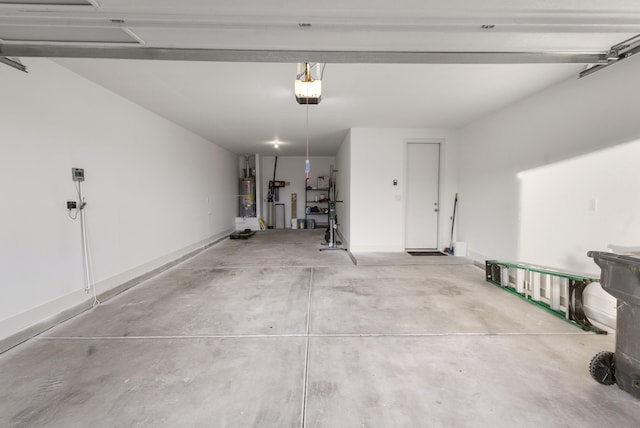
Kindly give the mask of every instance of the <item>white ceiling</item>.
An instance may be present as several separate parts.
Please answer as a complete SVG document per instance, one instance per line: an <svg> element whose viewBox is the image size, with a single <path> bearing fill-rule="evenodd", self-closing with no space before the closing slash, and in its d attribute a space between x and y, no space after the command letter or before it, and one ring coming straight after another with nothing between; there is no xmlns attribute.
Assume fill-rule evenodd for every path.
<svg viewBox="0 0 640 428"><path fill-rule="evenodd" d="M276 153L269 143L276 139L281 141L281 155L303 154L306 140L306 106L297 104L293 92L296 64L181 62L71 59L57 62L196 133L237 153ZM350 127L458 127L559 80L576 76L580 65L424 65L402 64L327 64L323 80L323 97L320 105L309 105L310 152L316 155L334 155Z"/></svg>
<svg viewBox="0 0 640 428"><path fill-rule="evenodd" d="M303 155L306 138L306 107L295 103L293 88L297 62L322 52L327 62L323 82L323 99L320 105L309 107L310 154L333 155L349 127L459 127L564 79L576 77L585 64L567 63L530 64L523 54L540 55L542 63L569 54L605 56L611 46L640 33L640 1L463 0L446 1L426 0L324 0L320 2L304 2L252 0L181 0L117 0L77 1L87 6L10 5L0 0L0 56L50 56L63 66L236 153ZM454 53L453 64L424 64L424 53ZM246 62L204 61L222 53L230 53ZM182 49L184 61L98 58L167 58ZM479 64L473 53L482 53L489 64ZM269 143L277 138L282 143L278 152ZM399 63L357 63L364 53L368 61ZM510 60L496 59L494 53L507 53ZM490 29L480 28L487 23L496 26ZM404 55L389 59L388 53Z"/></svg>

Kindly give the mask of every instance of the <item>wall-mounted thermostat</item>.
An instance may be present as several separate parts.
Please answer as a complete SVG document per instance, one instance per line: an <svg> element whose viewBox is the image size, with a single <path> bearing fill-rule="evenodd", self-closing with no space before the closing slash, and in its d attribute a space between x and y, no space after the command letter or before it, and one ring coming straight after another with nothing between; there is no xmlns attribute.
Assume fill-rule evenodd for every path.
<svg viewBox="0 0 640 428"><path fill-rule="evenodd" d="M80 182L80 181L84 181L84 169L82 168L72 168L72 180Z"/></svg>

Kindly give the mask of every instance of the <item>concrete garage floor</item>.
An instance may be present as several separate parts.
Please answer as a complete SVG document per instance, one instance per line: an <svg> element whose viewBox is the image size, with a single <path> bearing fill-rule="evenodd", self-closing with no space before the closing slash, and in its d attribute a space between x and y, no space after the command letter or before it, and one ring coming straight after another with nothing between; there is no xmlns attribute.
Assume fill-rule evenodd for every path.
<svg viewBox="0 0 640 428"><path fill-rule="evenodd" d="M483 271L461 258L370 254L354 254L360 263L355 267L346 252L319 252L323 231L268 231L247 240L225 240L189 260L71 320L1 355L0 426L104 427L300 427L636 427L640 426L640 401L615 387L600 386L588 375L588 362L597 351L614 349L615 335L600 336L583 331L485 282Z"/></svg>

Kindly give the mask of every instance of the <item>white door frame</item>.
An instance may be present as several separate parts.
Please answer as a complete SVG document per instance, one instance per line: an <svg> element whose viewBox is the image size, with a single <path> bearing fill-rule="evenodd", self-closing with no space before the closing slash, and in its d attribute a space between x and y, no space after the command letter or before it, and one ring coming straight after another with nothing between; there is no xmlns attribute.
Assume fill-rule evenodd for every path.
<svg viewBox="0 0 640 428"><path fill-rule="evenodd" d="M442 156L444 139L431 139L409 138L405 138L403 148L403 172L404 176L403 195L403 201L404 199L402 220L403 228L403 249L407 249L406 245L407 213L407 191L408 175L407 160L408 144L438 144L438 181L437 185L438 205L438 214L436 218L436 250L440 245L440 234L441 202L440 203L442 180Z"/></svg>

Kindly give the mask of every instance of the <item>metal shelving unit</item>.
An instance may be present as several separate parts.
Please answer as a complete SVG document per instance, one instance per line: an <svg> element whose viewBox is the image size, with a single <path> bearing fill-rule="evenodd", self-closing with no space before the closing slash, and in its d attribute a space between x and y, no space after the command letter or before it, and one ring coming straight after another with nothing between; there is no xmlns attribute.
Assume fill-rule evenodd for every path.
<svg viewBox="0 0 640 428"><path fill-rule="evenodd" d="M308 185L305 189L305 220L312 219L316 220L316 227L327 227L329 222L329 188L310 188ZM316 208L319 211L315 211Z"/></svg>

